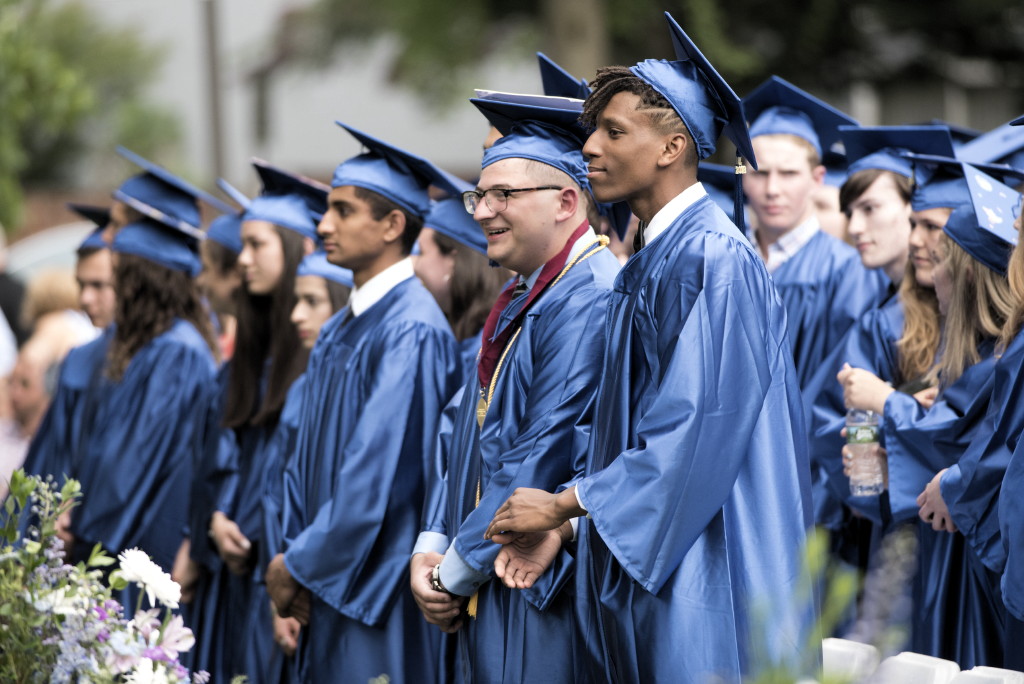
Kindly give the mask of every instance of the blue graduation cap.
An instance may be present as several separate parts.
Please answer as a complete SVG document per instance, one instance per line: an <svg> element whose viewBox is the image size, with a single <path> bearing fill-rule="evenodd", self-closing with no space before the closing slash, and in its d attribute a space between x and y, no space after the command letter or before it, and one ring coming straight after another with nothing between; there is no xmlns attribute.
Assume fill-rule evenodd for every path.
<svg viewBox="0 0 1024 684"><path fill-rule="evenodd" d="M242 191L238 189L222 178L218 178L216 182L217 186L244 210L248 206L251 201L249 197L245 195Z"/></svg>
<svg viewBox="0 0 1024 684"><path fill-rule="evenodd" d="M107 207L71 202L67 202L66 207L83 218L95 224L100 229L104 228L110 221L110 209Z"/></svg>
<svg viewBox="0 0 1024 684"><path fill-rule="evenodd" d="M215 218L211 223L206 234L207 239L217 243L236 254L240 254L242 250L241 229L243 218L242 212L232 214L224 214Z"/></svg>
<svg viewBox="0 0 1024 684"><path fill-rule="evenodd" d="M341 284L350 288L354 286L352 271L330 263L327 259L326 253L318 251L305 256L300 263L296 272L296 276L318 276Z"/></svg>
<svg viewBox="0 0 1024 684"><path fill-rule="evenodd" d="M184 232L192 232L197 239L201 237L201 218L197 200L202 200L221 213L234 211L230 206L213 196L193 186L164 168L120 146L116 151L123 157L142 168L144 172L128 179L113 193L113 197L146 216L168 224L173 223Z"/></svg>
<svg viewBox="0 0 1024 684"><path fill-rule="evenodd" d="M514 158L530 159L553 167L567 174L584 190L593 196L587 175L588 167L581 150L590 133L578 122L584 101L570 98L541 96L522 96L505 93L488 93L485 97L471 98L472 102L503 135L492 147L485 151L482 163L483 168L503 159ZM597 203L598 213L608 218L614 230L623 240L631 215L628 205L624 202L612 203Z"/></svg>
<svg viewBox="0 0 1024 684"><path fill-rule="evenodd" d="M1011 121L980 135L973 140L961 146L957 154L958 157L970 163L1004 163L1011 166L1024 168L1024 128L1017 127Z"/></svg>
<svg viewBox="0 0 1024 684"><path fill-rule="evenodd" d="M913 178L913 164L904 154L911 152L948 157L954 157L954 147L952 137L947 126L878 126L874 127L840 126L838 130L845 149L849 165L848 171L850 175L866 169L878 169L892 172L908 178Z"/></svg>
<svg viewBox="0 0 1024 684"><path fill-rule="evenodd" d="M284 195L261 195L253 199L242 215L242 222L249 221L265 221L290 230L315 241L319 239L316 231L317 225L304 199L294 194Z"/></svg>
<svg viewBox="0 0 1024 684"><path fill-rule="evenodd" d="M92 231L85 237L76 250L76 254L80 255L84 252L105 249L109 249L110 245L104 240L103 235L105 231L105 225L98 227Z"/></svg>
<svg viewBox="0 0 1024 684"><path fill-rule="evenodd" d="M1020 194L991 176L964 162L962 172L969 191L969 202L954 209L944 228L945 233L973 257L995 272L1005 275L1011 251L1018 241L1018 233L1014 226L1014 211L1021 201Z"/></svg>
<svg viewBox="0 0 1024 684"><path fill-rule="evenodd" d="M794 135L808 141L823 159L826 151L831 151L840 140L838 127L842 125L857 125L857 121L819 99L777 76L772 76L743 99L745 110L751 120L750 135L756 137L761 135L782 134Z"/></svg>
<svg viewBox="0 0 1024 684"><path fill-rule="evenodd" d="M580 99L586 99L591 91L585 80L575 78L559 65L540 51L537 55L544 94L548 96L556 96Z"/></svg>
<svg viewBox="0 0 1024 684"><path fill-rule="evenodd" d="M139 256L163 267L188 273L194 278L202 271L202 265L196 250L196 242L191 236L165 223L147 217L128 224L117 233L110 247L113 251Z"/></svg>
<svg viewBox="0 0 1024 684"><path fill-rule="evenodd" d="M335 122L361 142L367 151L349 159L336 168L331 185L335 188L343 186L356 186L375 192L392 201L411 213L422 218L428 214L430 209L428 187L433 184L451 195L458 192L451 182L451 177L427 160L382 141L343 123Z"/></svg>
<svg viewBox="0 0 1024 684"><path fill-rule="evenodd" d="M719 138L723 132L735 145L739 155L743 157L756 169L756 162L745 122L743 105L740 99L667 11L665 17L668 22L676 55L676 61L648 59L630 68L633 74L648 84L664 97L680 116L694 140L699 159L704 159L714 153Z"/></svg>
<svg viewBox="0 0 1024 684"><path fill-rule="evenodd" d="M937 118L933 118L922 125L933 125L944 126L948 128L953 141L954 149L959 150L965 144L979 136L981 132L975 129L960 125Z"/></svg>
<svg viewBox="0 0 1024 684"><path fill-rule="evenodd" d="M318 222L327 210L327 199L330 189L328 185L302 175L292 173L261 159L254 158L252 162L262 183L261 195L295 195L301 198L306 204L314 221Z"/></svg>
<svg viewBox="0 0 1024 684"><path fill-rule="evenodd" d="M457 185L460 194L455 196L432 202L431 209L424 221L424 226L433 229L482 254L486 255L487 249L486 239L480 226L466 210L460 193L473 189L473 185L459 179Z"/></svg>

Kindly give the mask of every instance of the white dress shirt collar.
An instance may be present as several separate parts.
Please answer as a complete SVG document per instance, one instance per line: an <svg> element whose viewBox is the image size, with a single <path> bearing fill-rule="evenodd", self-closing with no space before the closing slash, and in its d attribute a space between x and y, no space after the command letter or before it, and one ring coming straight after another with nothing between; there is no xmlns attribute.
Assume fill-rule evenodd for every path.
<svg viewBox="0 0 1024 684"><path fill-rule="evenodd" d="M392 289L400 283L414 276L414 272L411 258L407 257L390 266L370 279L360 287L353 288L349 297L349 307L353 316L359 316L385 296Z"/></svg>

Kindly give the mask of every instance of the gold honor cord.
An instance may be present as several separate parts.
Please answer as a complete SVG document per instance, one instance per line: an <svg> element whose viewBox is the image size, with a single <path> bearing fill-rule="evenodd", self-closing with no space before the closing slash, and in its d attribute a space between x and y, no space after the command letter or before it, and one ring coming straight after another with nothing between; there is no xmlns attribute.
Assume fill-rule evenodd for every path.
<svg viewBox="0 0 1024 684"><path fill-rule="evenodd" d="M477 417L478 427L482 429L496 386L502 367L509 352L512 348L522 329L520 326L515 332L504 349L493 374L485 398L483 389L481 387L477 410ZM609 238L605 236L598 236L597 239L588 244L574 260L567 264L548 287L553 287L571 268L591 257L609 244ZM470 617L475 619L477 614L479 590L471 596L467 606L467 612ZM481 498L481 480L479 475L476 485L475 506L479 506ZM597 249L590 250L596 244L598 245Z"/></svg>

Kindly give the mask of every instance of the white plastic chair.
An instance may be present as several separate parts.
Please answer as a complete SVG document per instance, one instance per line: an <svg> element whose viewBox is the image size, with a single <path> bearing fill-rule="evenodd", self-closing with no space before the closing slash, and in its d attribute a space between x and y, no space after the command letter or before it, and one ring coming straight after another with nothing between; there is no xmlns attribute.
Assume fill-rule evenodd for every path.
<svg viewBox="0 0 1024 684"><path fill-rule="evenodd" d="M822 643L823 669L826 678L833 678L856 681L860 681L873 673L879 665L880 655L877 649L872 645L844 639L834 638L825 638Z"/></svg>
<svg viewBox="0 0 1024 684"><path fill-rule="evenodd" d="M1024 684L1024 672L984 666L977 666L971 670L961 672L952 680L952 684Z"/></svg>
<svg viewBox="0 0 1024 684"><path fill-rule="evenodd" d="M951 684L960 671L958 664L954 662L933 657L909 652L903 652L885 659L868 681L872 684Z"/></svg>

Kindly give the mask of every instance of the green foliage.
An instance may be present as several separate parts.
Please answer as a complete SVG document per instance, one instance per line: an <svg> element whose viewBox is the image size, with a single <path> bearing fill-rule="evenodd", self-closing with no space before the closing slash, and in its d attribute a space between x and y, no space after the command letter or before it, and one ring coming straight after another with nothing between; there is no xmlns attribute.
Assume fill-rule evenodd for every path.
<svg viewBox="0 0 1024 684"><path fill-rule="evenodd" d="M610 51L603 59L604 64L631 64L648 57L671 58L672 48L661 12L668 9L741 96L771 74L778 74L812 91L833 88L854 79L906 79L947 74L950 57L982 57L1012 64L1024 61L1024 5L1015 0L939 0L933 3L896 3L879 0L799 0L783 3L772 0L591 0L581 5L604 13ZM281 25L278 53L267 62L267 70L294 61L324 65L329 63L339 45L358 46L387 32L400 40L392 77L438 103L454 94L466 96L466 75L488 57L524 57L539 49L558 59L563 40L541 29L548 5L565 0L528 0L511 4L472 0L456 3L436 3L425 0L377 0L368 3L349 0L316 0L308 10L294 10ZM486 74L475 71L476 85L487 86ZM600 63L578 76L590 79Z"/></svg>
<svg viewBox="0 0 1024 684"><path fill-rule="evenodd" d="M143 46L130 29L109 29L77 2L55 4L47 0L0 0L0 112L0 222L11 231L21 222L23 192L29 187L67 182L75 160L90 150L111 150L115 141L146 154L177 139L178 124L163 112L141 104L138 93L155 72L162 58L161 50Z"/></svg>

